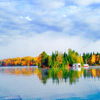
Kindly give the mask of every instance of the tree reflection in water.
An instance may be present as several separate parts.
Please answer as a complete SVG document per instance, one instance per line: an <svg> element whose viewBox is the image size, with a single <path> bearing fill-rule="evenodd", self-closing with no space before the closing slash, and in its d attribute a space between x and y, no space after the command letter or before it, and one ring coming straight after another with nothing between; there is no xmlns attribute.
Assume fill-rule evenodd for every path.
<svg viewBox="0 0 100 100"><path fill-rule="evenodd" d="M37 68L32 68L34 67L29 68L25 67L27 68L2 68L0 69L0 73L3 73L13 75L25 75L27 76L34 75L38 76L39 80L41 80L43 84L46 84L48 79L52 79L52 82L55 83L60 84L58 83L65 82L69 82L71 84L78 82L80 77L88 78L91 77L95 78L98 77L99 79L100 75L100 69L92 69L94 68L90 69L84 69L80 71L77 71L65 69L56 68L50 69L44 69L46 68L41 69Z"/></svg>

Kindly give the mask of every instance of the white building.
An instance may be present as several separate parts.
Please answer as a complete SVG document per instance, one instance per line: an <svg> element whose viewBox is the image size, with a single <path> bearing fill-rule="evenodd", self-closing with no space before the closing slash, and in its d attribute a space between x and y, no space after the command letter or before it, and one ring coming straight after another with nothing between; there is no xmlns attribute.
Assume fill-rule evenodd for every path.
<svg viewBox="0 0 100 100"><path fill-rule="evenodd" d="M75 63L74 65L73 63L72 69L76 71L81 71L81 64L79 63Z"/></svg>

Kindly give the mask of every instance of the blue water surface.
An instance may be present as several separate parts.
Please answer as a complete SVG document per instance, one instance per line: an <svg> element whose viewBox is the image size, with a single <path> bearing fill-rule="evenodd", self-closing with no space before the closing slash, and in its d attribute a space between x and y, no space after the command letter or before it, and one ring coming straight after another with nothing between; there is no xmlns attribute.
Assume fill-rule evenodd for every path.
<svg viewBox="0 0 100 100"><path fill-rule="evenodd" d="M59 73L55 74L56 73L51 74L52 70L51 72L47 70L43 69L42 70L34 67L23 68L19 67L13 68L5 67L7 68L0 68L0 100L100 100L100 83L99 74L99 70L96 69L92 71L91 69L89 70L84 71L84 73L78 72L77 73L73 72L67 77L68 76L65 72L65 77L63 73L60 69Z"/></svg>

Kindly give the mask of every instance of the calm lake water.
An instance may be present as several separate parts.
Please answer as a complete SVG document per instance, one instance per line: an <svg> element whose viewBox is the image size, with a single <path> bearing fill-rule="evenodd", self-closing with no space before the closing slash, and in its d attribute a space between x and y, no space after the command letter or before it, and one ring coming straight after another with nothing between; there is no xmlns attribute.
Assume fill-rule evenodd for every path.
<svg viewBox="0 0 100 100"><path fill-rule="evenodd" d="M56 70L50 69L39 69L36 67L13 67L15 68L10 67L6 67L4 68L0 68L0 100L100 100L100 69L98 68L90 68L85 70L79 71L81 72L62 70L64 69L54 69Z"/></svg>

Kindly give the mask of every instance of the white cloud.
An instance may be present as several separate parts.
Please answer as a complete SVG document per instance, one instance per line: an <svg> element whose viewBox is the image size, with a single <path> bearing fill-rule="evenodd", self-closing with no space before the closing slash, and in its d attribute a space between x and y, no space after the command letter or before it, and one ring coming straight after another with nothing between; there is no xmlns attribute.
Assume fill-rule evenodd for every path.
<svg viewBox="0 0 100 100"><path fill-rule="evenodd" d="M79 36L75 36L61 35L56 34L58 33L50 32L45 32L47 33L39 34L34 33L31 37L21 36L17 36L11 40L10 39L10 43L7 43L9 44L2 46L4 45L1 45L0 50L0 59L5 58L16 57L20 56L18 57L27 56L38 56L41 52L45 51L49 54L50 54L56 50L60 51L58 52L63 52L69 50L67 49L71 48L79 52L79 53L86 52L90 52L94 50L94 51L98 51L100 49L98 45L100 42L100 41L94 42L91 40L89 40L85 38L83 38ZM85 50L84 48L85 46ZM94 48L95 46L95 50Z"/></svg>
<svg viewBox="0 0 100 100"><path fill-rule="evenodd" d="M24 18L27 20L30 21L33 20L28 16Z"/></svg>
<svg viewBox="0 0 100 100"><path fill-rule="evenodd" d="M23 0L19 1L15 0L13 3L8 0L9 2L4 2L0 3L0 15L1 13L0 20L0 52L1 58L11 57L22 56L27 56L29 55L34 56L39 54L44 50L48 52L49 54L53 51L58 50L63 52L69 48L75 49L79 52L87 51L91 52L92 51L97 51L99 50L98 43L100 42L98 37L97 42L92 41L92 38L96 40L99 35L100 37L100 27L99 29L100 23L100 10L99 6L94 9L93 9L87 5L89 5L95 3L99 3L100 0L72 0L73 5L65 3L66 0L38 0L34 1L35 3L36 4L32 3L30 5L30 0L26 1ZM2 37L1 34L6 34L7 37ZM87 36L88 39L83 38ZM95 44L96 48L94 50L94 46ZM82 48L85 47L85 49ZM15 36L18 35L20 36Z"/></svg>
<svg viewBox="0 0 100 100"><path fill-rule="evenodd" d="M67 17L67 15L65 14L63 14L63 17Z"/></svg>
<svg viewBox="0 0 100 100"><path fill-rule="evenodd" d="M100 43L100 40L96 40L98 41L93 42L95 41L91 41L86 49L85 53L86 52L91 52L89 51L94 52L100 52L100 45L99 47Z"/></svg>
<svg viewBox="0 0 100 100"><path fill-rule="evenodd" d="M32 21L32 19L28 16L25 17L21 16L18 18L28 20L28 21Z"/></svg>
<svg viewBox="0 0 100 100"><path fill-rule="evenodd" d="M7 1L9 2L0 2L0 8L11 10L11 8L13 12L15 9L15 3L11 2Z"/></svg>
<svg viewBox="0 0 100 100"><path fill-rule="evenodd" d="M97 31L99 30L100 32L100 27L99 29L100 25L100 16L93 16L89 17L86 17L88 18L84 21L88 23L90 28Z"/></svg>
<svg viewBox="0 0 100 100"><path fill-rule="evenodd" d="M37 4L38 3L40 7L45 8L43 9L48 10L57 9L64 6L65 5L65 1L63 0L58 0L60 1L56 0L40 0L42 1L38 0L37 0Z"/></svg>
<svg viewBox="0 0 100 100"><path fill-rule="evenodd" d="M87 6L91 4L98 3L100 3L100 0L73 0L75 1L71 0L73 2L74 2L79 5Z"/></svg>

